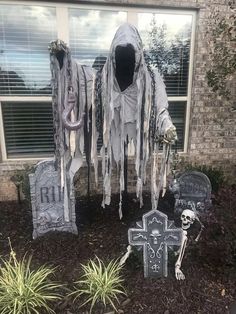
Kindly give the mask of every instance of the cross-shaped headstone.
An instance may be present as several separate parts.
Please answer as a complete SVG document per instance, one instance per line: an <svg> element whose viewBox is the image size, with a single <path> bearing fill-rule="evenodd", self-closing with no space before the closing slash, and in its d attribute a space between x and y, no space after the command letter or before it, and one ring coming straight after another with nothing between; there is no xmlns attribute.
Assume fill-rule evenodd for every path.
<svg viewBox="0 0 236 314"><path fill-rule="evenodd" d="M136 246L143 246L144 272L144 277L167 277L168 273L167 267L168 263L168 246L176 245L180 247L183 233L183 230L174 226L172 221L168 221L168 217L160 211L156 210L152 210L142 216L142 222L138 223L139 228L131 228L128 232L129 244Z"/></svg>

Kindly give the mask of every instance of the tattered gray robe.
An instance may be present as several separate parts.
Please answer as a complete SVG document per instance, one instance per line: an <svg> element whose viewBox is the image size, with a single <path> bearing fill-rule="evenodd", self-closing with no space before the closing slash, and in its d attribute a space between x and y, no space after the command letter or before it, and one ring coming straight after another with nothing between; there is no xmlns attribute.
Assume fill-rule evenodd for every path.
<svg viewBox="0 0 236 314"><path fill-rule="evenodd" d="M55 151L57 170L59 171L61 180L60 184L64 192L64 196L65 220L70 218L66 217L69 199L69 194L73 188L73 178L75 174L83 164L84 142L84 131L89 129L89 111L91 107L93 78L94 74L92 68L80 65L76 60L72 59L68 48L64 42L58 40L50 44L50 55L52 78L53 111L54 127L54 133ZM72 100L75 99L75 105L70 113L69 106L70 102L68 100L69 95L72 95ZM76 128L76 121L80 121L87 124L87 128L82 124ZM71 119L66 125L63 119L67 114Z"/></svg>
<svg viewBox="0 0 236 314"><path fill-rule="evenodd" d="M119 213L122 218L122 191L124 191L124 145L128 138L128 142L133 142L135 147L135 166L137 177L137 183L136 192L142 207L142 189L146 179L146 168L148 159L152 156L152 172L151 187L153 208L156 208L160 190L165 184L165 178L168 170L169 140L174 140L176 137L176 132L168 112L168 102L164 83L158 71L153 72L148 69L144 58L142 42L138 32L136 28L129 24L124 24L118 29L112 42L109 55L101 73L98 72L95 87L93 101L93 122L92 145L92 158L95 168L96 182L97 180L97 143L99 122L96 126L96 119L102 119L103 135L103 145L101 150L103 175L103 189L104 193L103 206L110 204L111 192L111 181L112 169L114 161L119 170L120 178L120 208ZM135 54L135 61L133 77L133 81L125 90L121 91L116 76L116 50L118 46L127 47L128 43L133 47ZM157 162L158 144L156 139L161 137L168 139L164 145L164 158L162 162L159 184L157 184ZM171 138L168 138L168 134L171 134ZM100 89L99 93L96 89Z"/></svg>

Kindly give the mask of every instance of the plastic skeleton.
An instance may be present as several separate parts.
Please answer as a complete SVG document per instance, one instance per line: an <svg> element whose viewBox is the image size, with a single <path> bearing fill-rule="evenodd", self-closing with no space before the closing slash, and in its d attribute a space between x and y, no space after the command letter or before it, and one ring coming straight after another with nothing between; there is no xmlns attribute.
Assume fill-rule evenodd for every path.
<svg viewBox="0 0 236 314"><path fill-rule="evenodd" d="M188 239L187 235L187 231L195 221L196 220L200 223L201 229L198 235L195 240L197 242L199 239L201 234L204 227L197 215L197 210L186 209L182 212L181 216L183 235L181 246L178 252L177 251L178 257L178 258L175 264L175 275L177 280L183 280L185 279L185 275L183 273L180 268L181 268L182 262L184 255Z"/></svg>

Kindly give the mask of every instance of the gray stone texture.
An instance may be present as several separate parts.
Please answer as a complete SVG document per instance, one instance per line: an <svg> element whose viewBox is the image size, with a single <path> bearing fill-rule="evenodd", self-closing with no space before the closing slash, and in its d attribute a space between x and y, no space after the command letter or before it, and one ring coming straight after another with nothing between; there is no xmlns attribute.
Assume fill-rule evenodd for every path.
<svg viewBox="0 0 236 314"><path fill-rule="evenodd" d="M174 180L172 192L173 192L176 200L175 203L175 209L177 212L181 212L185 209L189 209L194 211L198 211L202 212L207 210L212 206L211 197L211 192L212 190L210 181L208 177L204 174L200 172L196 171L186 171L177 178L177 180Z"/></svg>
<svg viewBox="0 0 236 314"><path fill-rule="evenodd" d="M167 277L168 275L168 246L180 246L182 241L183 231L181 228L177 228L173 225L173 221L168 221L168 217L160 211L156 210L152 210L143 215L142 222L137 223L138 228L132 228L128 230L128 234L129 244L133 246L143 247L144 277L156 277L154 278Z"/></svg>
<svg viewBox="0 0 236 314"><path fill-rule="evenodd" d="M73 190L70 194L71 199L67 202L64 202L63 191L58 182L60 181L57 172L54 167L54 160L46 161L39 162L36 166L35 173L29 174L30 185L31 201L34 231L33 229L33 237L34 239L50 231L60 231L71 232L77 234L77 228L75 222L75 211ZM69 211L68 220L66 220L65 210Z"/></svg>

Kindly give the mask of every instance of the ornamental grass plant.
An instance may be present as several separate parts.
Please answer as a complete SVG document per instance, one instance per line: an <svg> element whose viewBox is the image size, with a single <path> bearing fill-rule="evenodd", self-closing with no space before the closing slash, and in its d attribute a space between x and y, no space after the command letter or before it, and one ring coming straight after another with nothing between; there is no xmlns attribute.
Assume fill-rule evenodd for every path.
<svg viewBox="0 0 236 314"><path fill-rule="evenodd" d="M44 311L47 313L55 313L48 304L61 298L57 291L62 285L49 280L49 277L54 273L54 269L49 267L43 266L36 270L31 270L31 261L32 257L26 258L26 256L21 260L17 260L15 252L11 249L11 251L9 260L2 260L0 271L0 314L40 314Z"/></svg>
<svg viewBox="0 0 236 314"><path fill-rule="evenodd" d="M115 303L119 304L118 296L122 295L126 295L123 285L123 280L120 274L123 266L120 266L118 261L112 261L106 266L97 256L94 260L90 260L87 265L81 264L83 272L82 279L74 283L76 284L75 289L70 295L75 296L75 300L81 296L85 296L85 301L80 307L90 303L90 314L95 304L100 303L106 308L107 305L110 305L116 312L117 310Z"/></svg>

